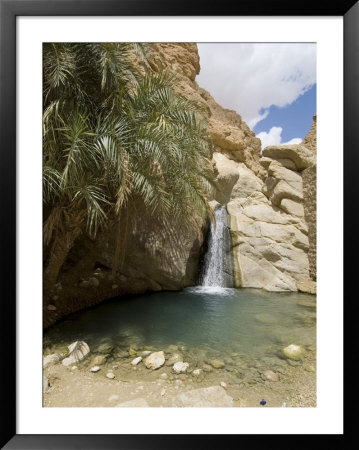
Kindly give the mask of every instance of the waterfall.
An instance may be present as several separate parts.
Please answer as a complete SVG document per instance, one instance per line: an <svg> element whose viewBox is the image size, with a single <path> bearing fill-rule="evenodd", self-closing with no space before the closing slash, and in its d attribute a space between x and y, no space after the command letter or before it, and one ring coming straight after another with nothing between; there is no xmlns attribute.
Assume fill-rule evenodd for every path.
<svg viewBox="0 0 359 450"><path fill-rule="evenodd" d="M208 248L204 258L202 273L199 284L204 286L228 287L233 286L233 271L231 253L231 238L228 226L228 220L226 206L221 206L215 210L215 225L213 222L210 228L208 242Z"/></svg>

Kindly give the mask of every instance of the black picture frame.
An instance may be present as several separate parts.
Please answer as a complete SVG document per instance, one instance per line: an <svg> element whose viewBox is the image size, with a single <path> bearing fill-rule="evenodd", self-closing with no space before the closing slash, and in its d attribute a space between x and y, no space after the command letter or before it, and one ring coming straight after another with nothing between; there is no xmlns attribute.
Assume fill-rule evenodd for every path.
<svg viewBox="0 0 359 450"><path fill-rule="evenodd" d="M359 57L359 2L352 0L331 3L322 1L304 0L300 2L291 2L279 0L246 0L199 3L186 0L25 0L0 0L0 49L1 53L0 104L0 191L2 195L1 247L2 251L1 266L2 289L1 302L1 337L4 366L1 370L1 401L2 417L0 446L7 449L123 449L162 449L195 448L204 444L210 448L226 448L237 445L259 444L266 445L266 439L280 437L275 447L288 446L288 440L300 443L309 439L312 444L320 436L299 435L131 435L19 435L16 431L16 220L16 17L21 16L254 16L342 16L344 21L344 181L345 235L351 238L345 242L344 253L348 261L355 250L357 237L355 210L354 182L359 166L359 152L355 151L359 138ZM355 301L354 296L351 303L345 303L345 329L349 339L354 339ZM351 289L351 284L356 278L356 266L348 264L344 273L344 284L347 294ZM346 364L345 373L353 371L353 355L348 356L350 351L347 347L344 352ZM354 414L346 416L345 435L354 429ZM346 390L345 403L347 408L353 399L350 390ZM331 435L331 439L342 440L344 435ZM343 442L337 442L337 448L342 448Z"/></svg>

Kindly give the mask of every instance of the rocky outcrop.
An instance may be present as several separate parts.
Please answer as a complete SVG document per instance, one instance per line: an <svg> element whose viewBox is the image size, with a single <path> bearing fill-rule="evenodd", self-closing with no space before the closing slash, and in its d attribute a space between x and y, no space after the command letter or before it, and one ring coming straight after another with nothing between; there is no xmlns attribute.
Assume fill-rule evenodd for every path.
<svg viewBox="0 0 359 450"><path fill-rule="evenodd" d="M312 280L316 281L316 184L317 180L316 173L316 162L310 167L309 167L302 172L303 182L303 188L304 210L306 223L308 224L308 232L309 246L308 255L311 281ZM317 118L314 114L312 126L310 131L303 141L302 144L312 151L314 156L316 153L316 126Z"/></svg>
<svg viewBox="0 0 359 450"><path fill-rule="evenodd" d="M228 158L238 162L243 162L257 175L264 176L264 171L259 163L261 146L260 140L255 137L255 133L251 130L236 111L226 109L219 105L207 91L199 87L195 79L196 75L200 73L200 62L197 45L190 43L155 43L148 46L148 64L142 63L142 71L150 69L160 73L166 71L175 75L176 79L176 88L179 93L187 98L194 100L203 106L203 115L208 121L209 133L214 145L214 151L225 154Z"/></svg>
<svg viewBox="0 0 359 450"><path fill-rule="evenodd" d="M259 161L265 172L265 177L259 177L243 163L237 163L231 160L224 154L214 154L213 158L219 187L216 199L220 204L227 204L232 239L234 266L234 274L237 286L263 288L272 291L299 290L311 293L315 293L315 286L311 280L315 271L315 152L302 145L292 145L272 146L265 148Z"/></svg>
<svg viewBox="0 0 359 450"><path fill-rule="evenodd" d="M311 129L308 133L304 139L301 144L313 152L314 155L316 155L317 149L317 141L316 132L317 116L315 115L314 114Z"/></svg>

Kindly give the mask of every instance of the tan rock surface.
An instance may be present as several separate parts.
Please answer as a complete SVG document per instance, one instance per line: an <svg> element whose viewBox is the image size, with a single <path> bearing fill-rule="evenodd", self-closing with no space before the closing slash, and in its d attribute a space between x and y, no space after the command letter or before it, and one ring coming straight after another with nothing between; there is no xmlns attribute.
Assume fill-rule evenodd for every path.
<svg viewBox="0 0 359 450"><path fill-rule="evenodd" d="M298 144L292 145L285 145L269 146L265 148L262 152L263 156L271 158L276 160L281 159L288 159L292 161L295 165L297 170L300 171L305 169L309 167L315 163L315 157L313 154L313 152L302 145Z"/></svg>

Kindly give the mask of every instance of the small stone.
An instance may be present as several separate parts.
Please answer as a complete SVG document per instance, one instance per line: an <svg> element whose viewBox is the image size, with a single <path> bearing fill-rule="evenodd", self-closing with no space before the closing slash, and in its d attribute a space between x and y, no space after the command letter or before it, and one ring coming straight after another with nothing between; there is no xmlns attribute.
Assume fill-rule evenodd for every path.
<svg viewBox="0 0 359 450"><path fill-rule="evenodd" d="M200 369L197 369L193 370L192 374L197 377L198 377L202 374L202 370Z"/></svg>
<svg viewBox="0 0 359 450"><path fill-rule="evenodd" d="M55 311L57 309L56 306L55 306L51 304L49 305L48 305L47 309L50 311Z"/></svg>
<svg viewBox="0 0 359 450"><path fill-rule="evenodd" d="M89 281L85 280L84 279L81 283L80 281L80 287L82 287L86 288L90 285Z"/></svg>
<svg viewBox="0 0 359 450"><path fill-rule="evenodd" d="M92 276L89 280L89 283L91 286L98 287L100 283L98 279L99 278L93 277Z"/></svg>
<svg viewBox="0 0 359 450"><path fill-rule="evenodd" d="M189 363L180 362L177 362L173 365L173 369L175 373L185 373L188 367L189 367Z"/></svg>
<svg viewBox="0 0 359 450"><path fill-rule="evenodd" d="M160 376L160 378L164 380L168 379L168 377L167 373L162 373Z"/></svg>
<svg viewBox="0 0 359 450"><path fill-rule="evenodd" d="M108 399L109 402L118 401L120 398L120 396L118 395L111 395Z"/></svg>
<svg viewBox="0 0 359 450"><path fill-rule="evenodd" d="M152 369L154 370L164 365L165 361L164 351L158 351L160 352L155 352L150 354L145 360L145 364L148 369Z"/></svg>
<svg viewBox="0 0 359 450"><path fill-rule="evenodd" d="M68 346L69 352L69 353L68 357L62 360L62 364L66 366L68 366L74 363L76 363L82 360L90 351L90 349L87 343L83 341L76 341Z"/></svg>
<svg viewBox="0 0 359 450"><path fill-rule="evenodd" d="M227 384L225 382L221 381L220 384L220 386L224 388L225 390L227 388Z"/></svg>
<svg viewBox="0 0 359 450"><path fill-rule="evenodd" d="M71 370L76 370L77 368L77 366L72 366Z"/></svg>
<svg viewBox="0 0 359 450"><path fill-rule="evenodd" d="M144 350L146 351L142 351L142 355L145 356L147 356L151 354L152 352L148 350Z"/></svg>
<svg viewBox="0 0 359 450"><path fill-rule="evenodd" d="M51 298L55 301L58 300L59 296L57 295L55 295Z"/></svg>
<svg viewBox="0 0 359 450"><path fill-rule="evenodd" d="M166 390L164 389L162 389L160 393L161 396L164 396L166 394Z"/></svg>
<svg viewBox="0 0 359 450"><path fill-rule="evenodd" d="M111 287L113 291L114 290L118 288L118 285L117 284L113 284Z"/></svg>
<svg viewBox="0 0 359 450"><path fill-rule="evenodd" d="M311 366L307 366L309 367L305 367L305 369L306 371L311 373L315 373L316 369L315 371L315 367Z"/></svg>
<svg viewBox="0 0 359 450"><path fill-rule="evenodd" d="M119 279L121 280L119 281L125 282L127 279L127 277L123 275L120 275Z"/></svg>
<svg viewBox="0 0 359 450"><path fill-rule="evenodd" d="M108 372L106 375L106 377L110 379L114 379L115 377L115 376L112 372Z"/></svg>
<svg viewBox="0 0 359 450"><path fill-rule="evenodd" d="M303 358L304 354L304 350L301 346L293 344L290 345L282 349L282 354L287 358L295 360L300 360Z"/></svg>
<svg viewBox="0 0 359 450"><path fill-rule="evenodd" d="M176 386L182 386L183 384L184 383L180 380L176 380L175 383Z"/></svg>
<svg viewBox="0 0 359 450"><path fill-rule="evenodd" d="M99 371L100 369L100 367L98 366L93 366L90 370L90 371L95 373Z"/></svg>
<svg viewBox="0 0 359 450"><path fill-rule="evenodd" d="M203 365L203 371L208 372L214 371L213 370L212 366L211 366L207 364Z"/></svg>
<svg viewBox="0 0 359 450"><path fill-rule="evenodd" d="M259 402L260 404L260 405L264 406L267 402L263 399Z"/></svg>
<svg viewBox="0 0 359 450"><path fill-rule="evenodd" d="M270 370L266 370L263 374L264 378L270 381L275 382L279 381L279 377L277 373L274 373L274 372Z"/></svg>
<svg viewBox="0 0 359 450"><path fill-rule="evenodd" d="M140 356L138 357L133 360L132 360L131 364L134 366L135 366L141 362L142 361L142 357Z"/></svg>
<svg viewBox="0 0 359 450"><path fill-rule="evenodd" d="M220 369L225 367L225 363L219 360L212 360L211 363L212 366L217 369Z"/></svg>
<svg viewBox="0 0 359 450"><path fill-rule="evenodd" d="M128 351L128 353L130 356L134 356L137 355L137 351L132 348L131 347Z"/></svg>

